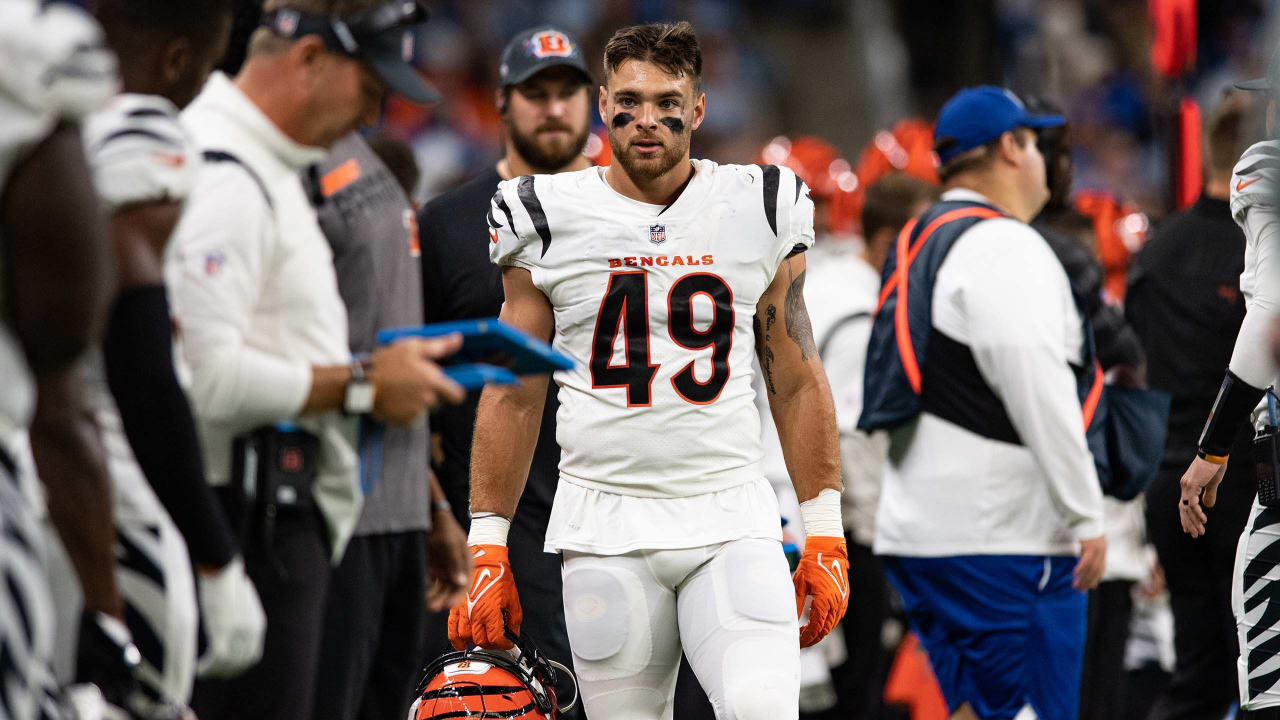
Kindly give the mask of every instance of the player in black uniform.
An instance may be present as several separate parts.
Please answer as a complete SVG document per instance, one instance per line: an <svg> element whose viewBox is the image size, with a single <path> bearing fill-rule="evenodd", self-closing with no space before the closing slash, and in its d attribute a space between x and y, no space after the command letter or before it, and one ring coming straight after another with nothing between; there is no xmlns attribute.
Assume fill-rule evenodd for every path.
<svg viewBox="0 0 1280 720"><path fill-rule="evenodd" d="M528 174L576 171L592 165L582 151L589 136L593 85L582 50L567 33L542 26L521 33L511 40L502 54L497 102L505 126L505 155L490 170L425 205L419 216L426 322L498 316L504 297L500 269L490 262L484 219L499 181ZM559 557L543 552L544 537L557 484L560 453L555 437L556 395L554 383L549 390L529 479L511 528L510 555L528 625L540 647L551 658L566 664L571 661L562 606ZM479 393L475 392L462 404L444 409L432 418L431 429L440 435L443 457L435 461L438 477L459 521L468 528L469 476L472 436ZM439 653L448 646L443 633L429 642L429 651ZM442 620L431 624L433 631L445 628ZM563 717L576 717L577 710Z"/></svg>

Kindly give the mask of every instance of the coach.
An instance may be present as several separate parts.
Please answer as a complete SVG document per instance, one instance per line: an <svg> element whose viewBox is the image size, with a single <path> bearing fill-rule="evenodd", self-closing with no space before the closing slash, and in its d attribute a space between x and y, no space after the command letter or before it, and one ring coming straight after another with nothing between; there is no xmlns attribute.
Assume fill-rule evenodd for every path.
<svg viewBox="0 0 1280 720"><path fill-rule="evenodd" d="M1084 434L1100 385L1094 366L1090 329L1076 307L1064 269L1041 236L1026 224L1048 200L1045 163L1036 145L1034 128L1061 125L1061 116L1032 116L1013 94L999 87L964 89L944 105L936 125L935 144L945 191L939 201L899 235L882 276L885 282L868 352L862 429L890 429L890 451L878 513L875 546L928 653L950 709L960 717L1008 720L1030 709L1042 720L1076 720L1085 632L1086 591L1097 584L1105 563L1101 490Z"/></svg>
<svg viewBox="0 0 1280 720"><path fill-rule="evenodd" d="M324 601L332 562L341 557L362 506L354 441L356 415L367 414L395 425L411 422L440 397L461 400L462 392L430 360L453 351L459 341L407 341L376 350L368 363L351 360L347 316L336 283L332 257L298 173L325 158L327 148L361 125L375 121L387 86L412 100L425 101L433 94L401 56L412 26L426 20L420 4L375 0L268 0L243 68L234 81L217 73L182 118L204 158L176 233L169 276L193 382L192 392L211 484L218 486L245 534L245 565L263 600L268 625L262 662L239 678L198 683L192 705L201 718L310 718Z"/></svg>

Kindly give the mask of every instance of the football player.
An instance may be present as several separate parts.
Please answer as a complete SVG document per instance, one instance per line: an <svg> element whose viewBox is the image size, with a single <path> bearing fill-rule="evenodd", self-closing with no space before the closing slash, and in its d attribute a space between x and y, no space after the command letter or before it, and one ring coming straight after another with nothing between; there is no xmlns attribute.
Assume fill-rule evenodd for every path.
<svg viewBox="0 0 1280 720"><path fill-rule="evenodd" d="M115 254L117 288L101 350L92 356L87 385L108 458L119 547L117 572L133 636L149 640L140 644L147 693L154 701L182 707L189 701L196 672L198 586L208 642L201 668L214 677L237 673L260 657L265 620L255 589L245 573L233 531L206 480L192 412L175 370L170 313L162 273L165 247L182 210L199 158L192 153L177 112L194 98L227 46L234 5L230 0L99 0L96 11L110 45L119 58L124 91L85 123L85 146L97 191L109 215L110 241Z"/></svg>
<svg viewBox="0 0 1280 720"><path fill-rule="evenodd" d="M79 677L96 683L114 699L134 684L132 658L137 652L123 623L124 611L113 574L109 489L94 426L84 411L78 365L87 347L100 334L109 290L109 257L80 142L78 123L116 92L116 61L105 47L97 24L80 10L67 5L17 0L0 4L0 214L0 263L4 299L0 327L0 557L5 582L0 592L0 715L17 720L58 717L52 668L57 620L45 561L47 551L36 503L31 502L34 478L26 447L28 428L31 451L47 493L49 518L58 530L83 592L85 610L79 642Z"/></svg>
<svg viewBox="0 0 1280 720"><path fill-rule="evenodd" d="M1246 236L1244 272L1240 275L1240 288L1246 300L1246 312L1223 382L1198 442L1197 455L1181 479L1179 513L1181 528L1194 538L1203 536L1222 480L1235 434L1259 407L1258 426L1275 425L1273 396L1269 413L1263 400L1268 388L1276 385L1279 366L1271 350L1272 325L1280 311L1280 225L1276 209L1280 200L1280 143L1275 115L1280 104L1280 48L1275 49L1265 77L1236 84L1239 89L1266 92L1268 140L1253 144L1240 158L1230 180L1230 212ZM1244 718L1280 718L1280 678L1275 661L1280 652L1280 624L1277 620L1277 539L1280 528L1280 509L1276 495L1276 464L1257 452L1259 493L1238 546L1231 597L1241 653L1237 662L1239 698Z"/></svg>
<svg viewBox="0 0 1280 720"><path fill-rule="evenodd" d="M561 476L546 536L546 550L562 553L566 622L587 716L607 718L667 718L682 647L720 718L782 720L798 717L799 649L819 641L842 616L848 600L847 557L840 516L839 464L833 403L804 304L805 251L815 240L810 192L791 170L774 166L726 166L690 158L690 138L706 116L706 101L700 87L701 53L691 25L681 22L634 26L617 31L604 49L605 80L597 101L615 161L610 167L504 180L488 213L491 260L502 267L505 296L501 319L553 343L577 361L575 369L559 374ZM527 475L546 387L532 378L516 388L486 389L479 406L472 463L470 544L476 561L470 593L450 614L450 636L456 646L509 647L503 628L519 630L521 613L505 545L507 530ZM808 541L792 584L781 547L777 500L761 471L760 418L753 404L751 348L760 360L783 450L800 501Z"/></svg>

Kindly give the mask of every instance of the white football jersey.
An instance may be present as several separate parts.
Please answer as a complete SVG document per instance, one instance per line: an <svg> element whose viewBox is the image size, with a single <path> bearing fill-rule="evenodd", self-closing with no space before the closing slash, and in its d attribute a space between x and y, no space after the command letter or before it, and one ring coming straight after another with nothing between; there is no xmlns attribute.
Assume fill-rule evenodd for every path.
<svg viewBox="0 0 1280 720"><path fill-rule="evenodd" d="M768 166L719 165L709 160L694 160L695 174L678 199L666 208L635 201L609 188L602 168L552 175L525 176L500 183L488 217L493 263L528 268L534 284L550 299L555 315L555 347L575 360L575 368L556 374L561 405L557 419L561 475L570 483L617 494L659 498L684 497L722 490L761 478L760 422L752 388L756 305L784 259L813 245L813 205L807 190L790 169Z"/></svg>
<svg viewBox="0 0 1280 720"><path fill-rule="evenodd" d="M87 118L83 130L86 155L93 173L94 186L108 213L127 205L151 202L180 202L185 200L192 183L196 165L186 133L178 119L178 108L161 96L124 93L113 98L107 106Z"/></svg>

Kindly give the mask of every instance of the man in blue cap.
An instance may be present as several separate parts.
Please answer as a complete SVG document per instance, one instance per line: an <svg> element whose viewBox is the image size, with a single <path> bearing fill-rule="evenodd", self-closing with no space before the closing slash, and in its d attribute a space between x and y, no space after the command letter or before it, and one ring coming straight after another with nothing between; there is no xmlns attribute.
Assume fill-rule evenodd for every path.
<svg viewBox="0 0 1280 720"><path fill-rule="evenodd" d="M1077 713L1086 620L1086 591L1097 584L1105 563L1101 490L1084 434L1101 389L1086 322L1075 305L1064 269L1042 237L1027 225L1049 198L1044 160L1037 148L1035 129L1063 124L1060 116L1032 115L1011 91L988 86L962 90L943 107L934 130L944 192L939 202L903 230L884 267L882 293L869 348L861 429L890 431L891 445L878 515L875 548L902 597L912 627L925 646L951 711L959 718L1073 720Z"/></svg>

